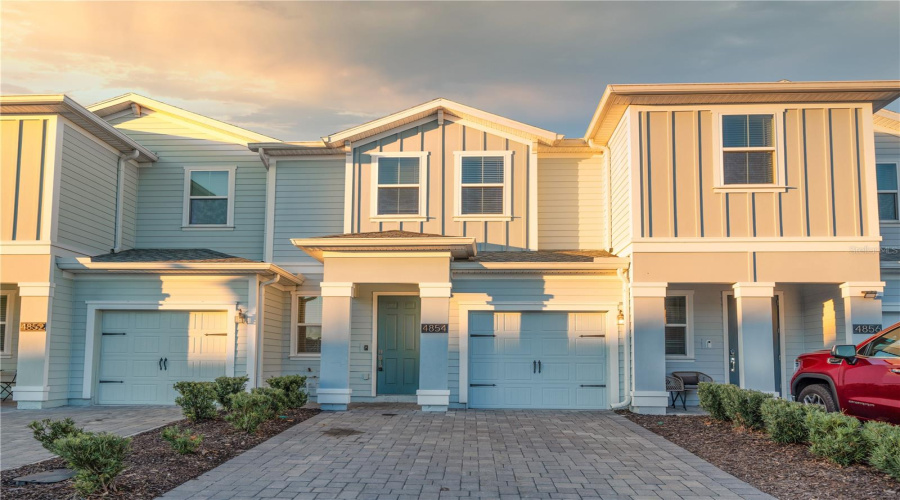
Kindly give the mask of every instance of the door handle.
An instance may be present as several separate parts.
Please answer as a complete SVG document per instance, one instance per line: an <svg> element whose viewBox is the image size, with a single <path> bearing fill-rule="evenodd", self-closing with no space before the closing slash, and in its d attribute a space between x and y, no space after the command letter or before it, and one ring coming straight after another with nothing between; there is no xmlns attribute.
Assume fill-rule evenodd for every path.
<svg viewBox="0 0 900 500"><path fill-rule="evenodd" d="M167 371L167 358L164 358L163 362L164 370Z"/></svg>
<svg viewBox="0 0 900 500"><path fill-rule="evenodd" d="M537 373L537 360L533 361L533 373Z"/></svg>
<svg viewBox="0 0 900 500"><path fill-rule="evenodd" d="M730 359L729 357L730 365L730 371L735 373L736 369L736 361L735 354L734 350L730 350Z"/></svg>
<svg viewBox="0 0 900 500"><path fill-rule="evenodd" d="M538 360L538 373L541 373L542 371L542 365L540 360Z"/></svg>
<svg viewBox="0 0 900 500"><path fill-rule="evenodd" d="M384 371L383 366L383 357L380 353L378 356L378 362L377 367L378 371Z"/></svg>
<svg viewBox="0 0 900 500"><path fill-rule="evenodd" d="M162 365L163 361L163 360L162 356L159 360L158 364L159 366L159 370L162 371L163 369Z"/></svg>

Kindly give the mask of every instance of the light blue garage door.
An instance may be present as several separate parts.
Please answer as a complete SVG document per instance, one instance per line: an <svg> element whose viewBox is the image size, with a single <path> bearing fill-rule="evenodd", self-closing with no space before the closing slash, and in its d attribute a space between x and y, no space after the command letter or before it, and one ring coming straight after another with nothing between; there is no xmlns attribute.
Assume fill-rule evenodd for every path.
<svg viewBox="0 0 900 500"><path fill-rule="evenodd" d="M469 383L469 407L475 408L601 409L608 408L607 387L606 313L556 312L471 312L469 324Z"/></svg>

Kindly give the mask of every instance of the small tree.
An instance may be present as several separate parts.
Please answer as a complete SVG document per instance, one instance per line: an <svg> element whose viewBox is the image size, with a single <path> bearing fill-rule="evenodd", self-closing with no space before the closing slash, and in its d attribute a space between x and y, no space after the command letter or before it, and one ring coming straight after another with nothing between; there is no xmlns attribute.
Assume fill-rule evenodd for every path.
<svg viewBox="0 0 900 500"><path fill-rule="evenodd" d="M29 426L33 431L33 437L40 442L45 449L55 454L59 454L55 448L54 442L62 438L75 436L84 432L83 428L76 427L74 421L70 418L64 418L66 419L55 421L48 419L30 422Z"/></svg>
<svg viewBox="0 0 900 500"><path fill-rule="evenodd" d="M54 443L54 447L60 455L76 473L75 480L75 489L83 495L87 496L99 491L106 494L115 489L114 482L117 476L125 469L124 460L130 449L131 439L105 433L98 433L84 432L79 434L59 439Z"/></svg>

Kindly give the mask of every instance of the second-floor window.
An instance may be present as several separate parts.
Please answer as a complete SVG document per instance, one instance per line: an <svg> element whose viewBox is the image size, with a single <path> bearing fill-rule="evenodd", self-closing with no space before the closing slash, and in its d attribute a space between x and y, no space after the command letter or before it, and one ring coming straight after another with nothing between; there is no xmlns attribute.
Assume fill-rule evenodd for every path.
<svg viewBox="0 0 900 500"><path fill-rule="evenodd" d="M879 219L883 221L894 221L898 220L898 171L896 163L876 163L877 192Z"/></svg>
<svg viewBox="0 0 900 500"><path fill-rule="evenodd" d="M425 189L424 185L426 176L425 167L427 163L427 153L416 153L373 154L373 187L374 187L372 212L373 218L410 220L425 216Z"/></svg>
<svg viewBox="0 0 900 500"><path fill-rule="evenodd" d="M185 167L185 190L183 227L227 227L233 225L234 189L236 167Z"/></svg>
<svg viewBox="0 0 900 500"><path fill-rule="evenodd" d="M293 354L298 355L318 355L321 351L321 346L322 330L321 326L322 318L322 299L318 296L301 296L297 298L297 312Z"/></svg>
<svg viewBox="0 0 900 500"><path fill-rule="evenodd" d="M509 217L510 213L510 174L511 152L507 151L499 152L457 152L457 167L456 216L460 218L485 219Z"/></svg>
<svg viewBox="0 0 900 500"><path fill-rule="evenodd" d="M743 114L741 115L722 115L722 181L724 185L759 185L776 184L776 156L774 114Z"/></svg>

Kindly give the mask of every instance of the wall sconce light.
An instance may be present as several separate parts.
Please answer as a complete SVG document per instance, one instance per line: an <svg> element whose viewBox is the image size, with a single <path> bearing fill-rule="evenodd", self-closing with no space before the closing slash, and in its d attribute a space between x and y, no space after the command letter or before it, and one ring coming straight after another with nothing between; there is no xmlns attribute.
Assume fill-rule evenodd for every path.
<svg viewBox="0 0 900 500"><path fill-rule="evenodd" d="M862 291L864 298L869 298L873 299L877 297L879 292L877 291L870 290L868 291Z"/></svg>
<svg viewBox="0 0 900 500"><path fill-rule="evenodd" d="M235 316L235 323L238 324L247 324L248 322L248 318L247 316L243 310L239 308Z"/></svg>
<svg viewBox="0 0 900 500"><path fill-rule="evenodd" d="M623 311L619 309L617 317L617 321L618 325L624 325L625 323L625 317Z"/></svg>

